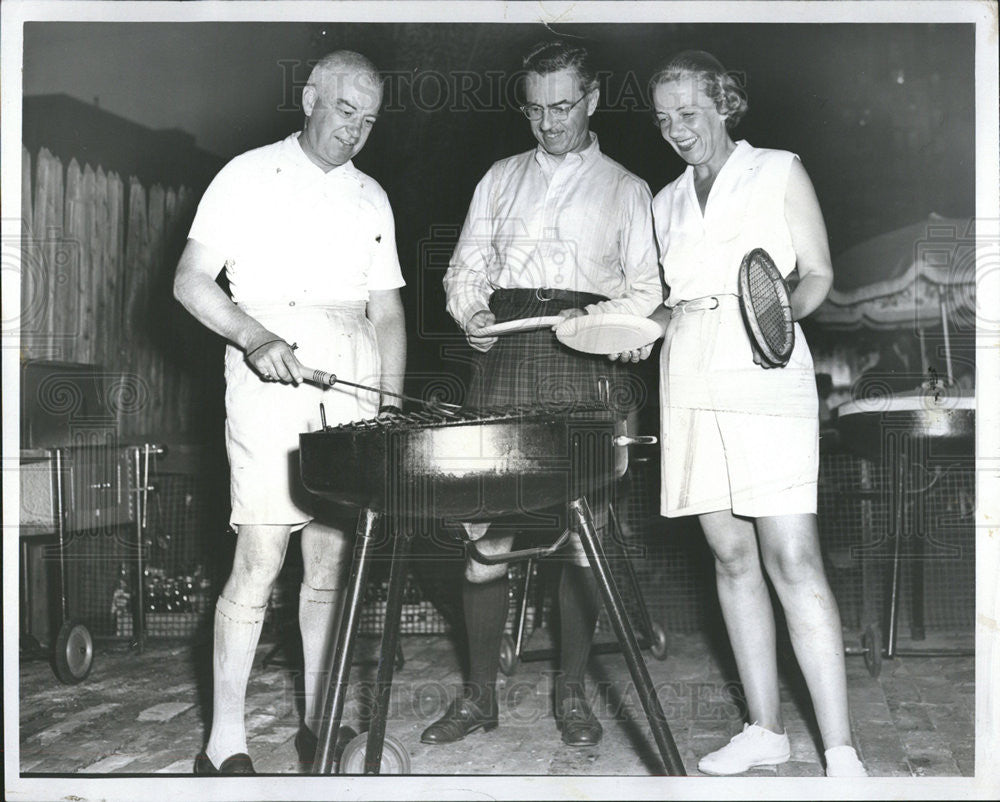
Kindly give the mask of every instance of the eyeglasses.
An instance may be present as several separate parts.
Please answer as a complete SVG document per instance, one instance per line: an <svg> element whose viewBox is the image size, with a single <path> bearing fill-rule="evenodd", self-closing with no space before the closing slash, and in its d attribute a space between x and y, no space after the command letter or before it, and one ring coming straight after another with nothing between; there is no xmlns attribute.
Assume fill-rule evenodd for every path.
<svg viewBox="0 0 1000 802"><path fill-rule="evenodd" d="M520 107L521 112L532 122L540 121L543 118L546 108L553 118L558 121L562 121L566 119L573 108L586 98L589 93L585 94L572 103L562 103L544 107L537 104L527 104Z"/></svg>

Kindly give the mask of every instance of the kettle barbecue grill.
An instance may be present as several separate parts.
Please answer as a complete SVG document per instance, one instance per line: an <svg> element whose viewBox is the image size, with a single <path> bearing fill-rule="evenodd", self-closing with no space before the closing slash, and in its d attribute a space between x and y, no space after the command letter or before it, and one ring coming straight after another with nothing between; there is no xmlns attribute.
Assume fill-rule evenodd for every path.
<svg viewBox="0 0 1000 802"><path fill-rule="evenodd" d="M376 528L384 518L394 531L385 624L380 647L380 655L396 655L406 562L412 531L407 522L416 519L443 519L455 522L492 520L512 513L533 512L566 503L596 578L607 611L641 701L667 774L681 776L685 770L658 700L596 531L588 499L625 474L628 444L655 443L655 438L630 438L624 434L624 416L608 405L578 404L567 409L429 410L351 423L300 435L300 463L302 482L311 493L360 510L348 593L325 697L313 773L332 773L336 737L340 728L354 644ZM364 740L364 774L380 774L386 741L385 726L395 660L379 659L370 729L358 738ZM547 553L552 546L508 554L503 561ZM398 761L403 747L390 739L390 750Z"/></svg>

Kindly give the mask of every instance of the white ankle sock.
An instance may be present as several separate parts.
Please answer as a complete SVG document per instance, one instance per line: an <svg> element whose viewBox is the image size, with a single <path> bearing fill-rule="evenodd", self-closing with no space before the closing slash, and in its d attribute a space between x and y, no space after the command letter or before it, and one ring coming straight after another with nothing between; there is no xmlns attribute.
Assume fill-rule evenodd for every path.
<svg viewBox="0 0 1000 802"><path fill-rule="evenodd" d="M236 604L220 596L216 605L214 629L213 680L213 716L212 731L205 753L217 769L230 755L248 752L244 719L245 701L248 680L266 611L266 606L254 607Z"/></svg>
<svg viewBox="0 0 1000 802"><path fill-rule="evenodd" d="M299 623L303 647L305 707L305 723L315 733L328 678L338 634L343 595L340 589L315 589L303 583L300 588L299 611Z"/></svg>

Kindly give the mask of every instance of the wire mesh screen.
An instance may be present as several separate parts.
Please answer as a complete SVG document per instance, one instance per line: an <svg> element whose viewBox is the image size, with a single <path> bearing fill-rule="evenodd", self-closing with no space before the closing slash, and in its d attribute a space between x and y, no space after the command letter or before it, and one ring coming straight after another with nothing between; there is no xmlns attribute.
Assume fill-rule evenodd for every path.
<svg viewBox="0 0 1000 802"><path fill-rule="evenodd" d="M399 632L407 634L443 634L451 631L456 616L461 616L459 595L462 564L460 560L435 559L429 569L421 550L418 546L405 577ZM298 599L303 576L303 567L298 536L293 534L280 575L271 594L265 634L269 637L286 637L289 628L297 630ZM392 548L387 538L379 538L373 550L358 623L358 633L362 635L380 635L384 629ZM422 569L428 569L431 581L420 579ZM347 579L345 575L343 581L345 588Z"/></svg>
<svg viewBox="0 0 1000 802"><path fill-rule="evenodd" d="M127 584L134 580L134 569L129 568L136 560L137 548L132 527L120 526L107 529L91 529L74 532L67 538L64 549L65 579L68 617L83 622L95 637L116 636L116 624L123 599L130 605L131 594L124 596L117 592L122 581ZM45 559L58 562L57 545L52 546Z"/></svg>
<svg viewBox="0 0 1000 802"><path fill-rule="evenodd" d="M430 600L425 597L412 572L408 572L404 586L400 623L400 632L408 634L437 634L449 632L451 627L447 619ZM380 634L384 630L388 592L388 575L368 582L365 594L365 604L359 622L359 633L371 635Z"/></svg>
<svg viewBox="0 0 1000 802"><path fill-rule="evenodd" d="M696 520L692 518L667 519L660 515L660 475L658 458L632 460L624 481L624 494L619 497L619 505L622 509L623 546L637 574L642 595L652 619L668 631L692 632L716 623L719 614L715 591L713 561ZM625 572L619 560L612 559L612 567L618 580Z"/></svg>
<svg viewBox="0 0 1000 802"><path fill-rule="evenodd" d="M115 616L116 592L122 579L128 580L138 552L135 517L134 490L138 484L129 450L99 445L65 449L62 453L62 490L65 509L65 528L62 560L65 572L66 614L68 618L82 621L95 636L115 636ZM60 560L58 541L44 549L44 561L57 567ZM58 599L58 567L53 573L55 587L50 588L50 598ZM111 503L128 513L123 515L108 515ZM48 463L51 471L56 472L54 457Z"/></svg>
<svg viewBox="0 0 1000 802"><path fill-rule="evenodd" d="M143 532L143 599L146 637L191 637L210 629L214 601L211 562L214 558L215 535L223 530L218 522L218 503L194 475L177 473L154 474L146 509L146 526ZM132 635L133 617L124 611L116 619L116 634L125 637Z"/></svg>
<svg viewBox="0 0 1000 802"><path fill-rule="evenodd" d="M631 589L621 552L628 554L650 617L667 631L692 632L722 625L715 588L713 559L695 518L666 519L659 515L659 463L655 460L633 461L618 496L622 539L603 543L633 625L638 625L638 600ZM904 503L899 622L905 635L913 620L915 593L927 628L973 628L975 599L974 470L970 463L927 463L916 467L908 478ZM867 460L829 448L822 453L818 494L818 520L824 565L846 627L859 629L870 623L887 623L891 577L893 501L887 469ZM511 601L508 629L513 629L523 569L512 568ZM606 615L602 612L597 628L610 632ZM535 614L529 598L528 620ZM551 592L542 603L551 605Z"/></svg>
<svg viewBox="0 0 1000 802"><path fill-rule="evenodd" d="M974 625L975 593L975 470L971 462L925 462L912 467L905 475L900 514L902 527L899 620L904 632L922 614L926 628L972 629ZM893 551L892 535L897 525L897 497L889 467L843 453L829 453L821 461L818 513L823 551L828 574L845 625L853 627L887 623ZM914 617L914 600L919 610Z"/></svg>
<svg viewBox="0 0 1000 802"><path fill-rule="evenodd" d="M692 632L721 626L711 555L695 518L666 519L659 516L659 461L634 459L619 489L616 505L623 536L604 534L604 548L634 627L639 628L638 599L632 591L622 553L628 554L650 617L667 631ZM924 625L928 628L973 628L975 593L974 468L967 463L921 465L909 479L903 512L904 536L899 622L905 637L913 620L914 588L923 588ZM154 474L143 535L146 632L147 637L195 637L210 629L214 595L209 566L220 558L219 501L194 474ZM825 568L847 628L886 622L892 550L889 534L895 513L886 469L849 454L827 448L821 459L818 514ZM68 536L65 549L68 613L86 624L96 636L134 637L132 611L138 544L136 526L131 524L77 531ZM405 592L401 631L408 634L441 634L462 628L461 591L464 555L451 536L415 537ZM380 634L384 625L390 548L384 538L372 566L359 628L363 634ZM526 616L529 632L538 617L547 622L558 579L550 570L536 586L548 592L530 595ZM511 566L509 630L513 631L524 578L524 563ZM299 579L284 577L290 624ZM601 639L614 638L603 611L598 624ZM47 559L58 560L57 552L50 548Z"/></svg>
<svg viewBox="0 0 1000 802"><path fill-rule="evenodd" d="M871 583L866 587L866 579L872 573L862 560L866 542L874 531L885 531L885 510L873 504L874 469L870 463L845 453L829 453L821 458L817 504L818 522L825 570L839 608L843 626L859 629L866 614L865 605L872 606L875 600Z"/></svg>
<svg viewBox="0 0 1000 802"><path fill-rule="evenodd" d="M195 475L151 473L145 520L103 528L91 528L69 534L65 546L67 609L70 617L83 621L96 637L135 637L135 606L142 603L145 620L145 637L191 637L209 625L213 598L208 566L213 558L213 536L219 525L213 521L212 502ZM137 597L140 547L143 567L143 592L141 601ZM58 560L57 550L51 550L47 559ZM130 474L130 488L139 486Z"/></svg>

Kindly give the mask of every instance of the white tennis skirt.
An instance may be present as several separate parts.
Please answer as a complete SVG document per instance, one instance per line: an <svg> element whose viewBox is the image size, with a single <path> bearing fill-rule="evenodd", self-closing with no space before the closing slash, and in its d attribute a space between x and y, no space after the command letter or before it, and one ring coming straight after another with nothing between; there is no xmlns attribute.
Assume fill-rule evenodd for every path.
<svg viewBox="0 0 1000 802"><path fill-rule="evenodd" d="M737 515L753 517L816 512L819 432L818 402L812 357L799 325L795 324L795 347L786 367L764 369L754 363L751 348L738 305L727 304L713 310L673 313L661 352L660 391L661 415L661 515L672 517L731 509Z"/></svg>
<svg viewBox="0 0 1000 802"><path fill-rule="evenodd" d="M319 387L309 383L294 385L263 381L247 364L243 350L228 345L225 358L226 398L226 442L231 474L232 526L262 524L302 526L310 521L310 495L302 486L299 473L299 434L321 428L320 403L324 406L327 423L334 425L376 416L379 397L374 393L344 386ZM244 306L240 307L288 343L297 343L296 355L302 364L336 374L339 378L377 387L380 370L375 331L366 314L365 301L319 306Z"/></svg>

